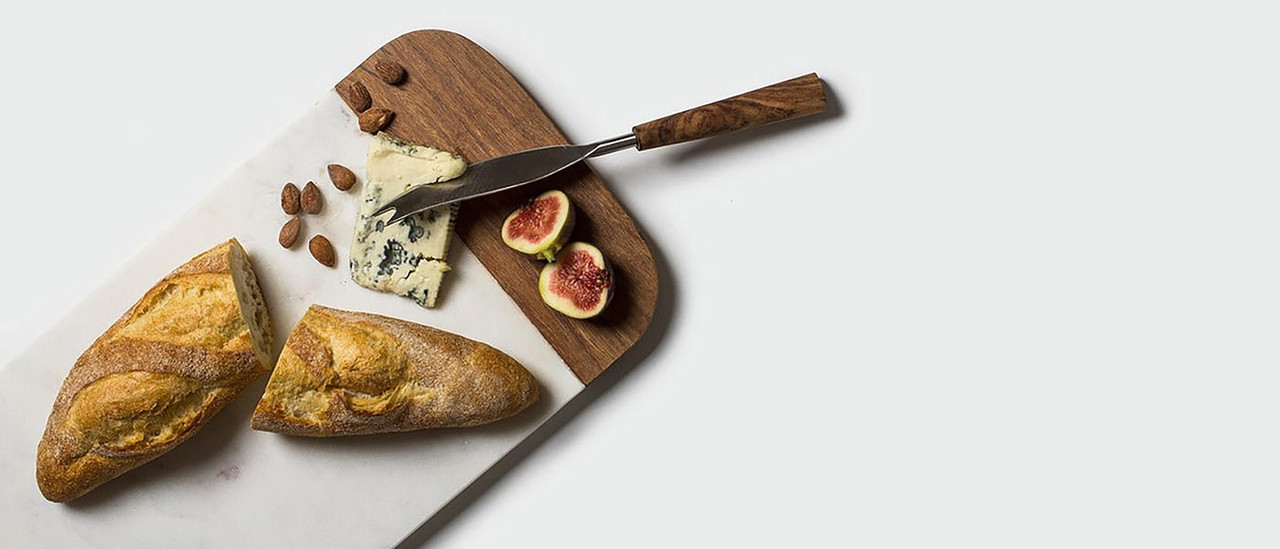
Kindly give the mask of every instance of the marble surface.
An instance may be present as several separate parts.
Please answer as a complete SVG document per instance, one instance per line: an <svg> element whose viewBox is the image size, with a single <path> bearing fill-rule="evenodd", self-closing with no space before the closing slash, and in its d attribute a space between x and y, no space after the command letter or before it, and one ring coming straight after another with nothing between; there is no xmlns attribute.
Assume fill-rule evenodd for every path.
<svg viewBox="0 0 1280 549"><path fill-rule="evenodd" d="M362 175L368 139L334 93L329 92L307 113L166 230L49 331L0 372L0 538L19 546L96 547L166 546L183 539L183 546L289 547L386 547L404 538L584 388L466 247L456 240L449 255L452 266L438 308L426 311L407 299L364 289L351 282L346 264L360 188L342 194L328 183L325 166L338 161ZM64 376L79 354L150 286L178 264L233 235L251 254L272 314L278 351L288 332L311 303L384 314L439 327L494 345L521 361L541 382L542 400L518 416L483 427L329 439L300 439L249 430L247 421L266 380L254 384L190 440L165 455L106 484L69 505L45 502L34 481L34 455L51 405ZM279 209L279 188L288 180L303 184L314 179L327 199L323 214L305 217L301 243L286 251L275 242L279 228L287 218ZM340 254L338 269L323 268L307 254L305 240L318 233L328 236Z"/></svg>

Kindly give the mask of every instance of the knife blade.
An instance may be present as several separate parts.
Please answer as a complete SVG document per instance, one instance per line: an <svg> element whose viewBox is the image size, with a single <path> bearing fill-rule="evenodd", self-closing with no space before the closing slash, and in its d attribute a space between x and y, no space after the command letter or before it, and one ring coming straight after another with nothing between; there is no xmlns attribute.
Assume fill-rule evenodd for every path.
<svg viewBox="0 0 1280 549"><path fill-rule="evenodd" d="M584 145L562 145L531 149L475 163L460 177L446 182L416 185L394 198L373 213L374 217L395 211L388 223L394 223L424 210L506 190L543 179L588 158L631 148L642 150L695 140L780 121L816 114L825 110L826 100L823 84L815 72L634 126L629 134Z"/></svg>
<svg viewBox="0 0 1280 549"><path fill-rule="evenodd" d="M386 223L393 224L418 212L471 198L491 194L543 179L567 168L589 157L601 155L635 146L636 139L634 135L630 134L590 144L573 146L569 145L552 146L532 149L483 161L470 166L462 176L445 182L417 185L405 191L374 212L371 217L376 217L394 210L395 214Z"/></svg>

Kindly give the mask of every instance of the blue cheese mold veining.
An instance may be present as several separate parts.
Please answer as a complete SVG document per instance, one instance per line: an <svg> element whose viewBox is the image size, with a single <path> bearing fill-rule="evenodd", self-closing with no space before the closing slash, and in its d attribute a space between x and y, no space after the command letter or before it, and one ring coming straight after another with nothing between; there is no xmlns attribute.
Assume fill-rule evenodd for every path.
<svg viewBox="0 0 1280 549"><path fill-rule="evenodd" d="M457 209L456 205L444 206L421 212L392 225L386 225L383 218L371 219L370 214L391 199L415 185L436 183L459 177L466 169L466 162L457 155L431 147L406 143L379 132L370 143L366 178L350 256L351 275L355 282L366 288L408 297L428 308L435 306L444 275L450 268L446 262Z"/></svg>

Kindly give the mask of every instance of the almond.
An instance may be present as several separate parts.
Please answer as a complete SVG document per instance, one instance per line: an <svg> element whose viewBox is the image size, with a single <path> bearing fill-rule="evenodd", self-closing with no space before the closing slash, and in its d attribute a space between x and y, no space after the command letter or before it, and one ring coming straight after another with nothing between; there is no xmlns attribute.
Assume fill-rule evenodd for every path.
<svg viewBox="0 0 1280 549"><path fill-rule="evenodd" d="M365 111L359 115L359 126L361 130L367 133L376 133L388 125L394 117L395 113L389 110L381 108L372 108Z"/></svg>
<svg viewBox="0 0 1280 549"><path fill-rule="evenodd" d="M284 212L289 215L293 215L298 213L300 209L300 200L301 194L297 186L293 182L289 182L282 188L281 195L281 206Z"/></svg>
<svg viewBox="0 0 1280 549"><path fill-rule="evenodd" d="M279 242L281 246L287 249L293 247L297 240L301 229L301 217L294 216L282 226L279 236Z"/></svg>
<svg viewBox="0 0 1280 549"><path fill-rule="evenodd" d="M330 241L322 235L316 235L310 239L308 246L313 257L320 263L331 268L336 265L336 254Z"/></svg>
<svg viewBox="0 0 1280 549"><path fill-rule="evenodd" d="M402 82L406 75L406 71L400 64L387 60L379 60L374 63L373 72L382 80L388 84L396 85Z"/></svg>
<svg viewBox="0 0 1280 549"><path fill-rule="evenodd" d="M304 212L310 214L319 214L323 208L323 199L320 191L317 185L313 182L309 181L302 190L301 199L301 207Z"/></svg>
<svg viewBox="0 0 1280 549"><path fill-rule="evenodd" d="M354 80L337 86L337 91L346 104L357 113L361 113L367 110L371 106L372 102L370 95L367 89L361 82Z"/></svg>
<svg viewBox="0 0 1280 549"><path fill-rule="evenodd" d="M346 191L352 188L356 181L356 176L351 170L339 164L329 164L327 168L330 180L336 188L342 191Z"/></svg>

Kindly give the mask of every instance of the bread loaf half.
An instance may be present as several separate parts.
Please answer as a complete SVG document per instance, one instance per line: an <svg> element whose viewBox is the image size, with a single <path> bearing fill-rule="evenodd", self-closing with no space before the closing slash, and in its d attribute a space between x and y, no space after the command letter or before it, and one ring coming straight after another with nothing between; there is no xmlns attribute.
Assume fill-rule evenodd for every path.
<svg viewBox="0 0 1280 549"><path fill-rule="evenodd" d="M385 316L345 311L313 305L290 334L252 419L253 429L303 436L333 436L415 430L427 428L472 426L492 422L518 413L537 400L539 392L535 378L514 359L493 347L449 332Z"/></svg>
<svg viewBox="0 0 1280 549"><path fill-rule="evenodd" d="M38 448L36 468L37 485L48 500L62 502L77 498L98 486L165 453L193 435L240 392L269 370L272 334L270 318L246 252L234 238L188 261L158 282L79 357L62 385Z"/></svg>

